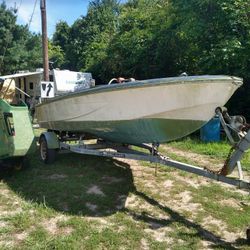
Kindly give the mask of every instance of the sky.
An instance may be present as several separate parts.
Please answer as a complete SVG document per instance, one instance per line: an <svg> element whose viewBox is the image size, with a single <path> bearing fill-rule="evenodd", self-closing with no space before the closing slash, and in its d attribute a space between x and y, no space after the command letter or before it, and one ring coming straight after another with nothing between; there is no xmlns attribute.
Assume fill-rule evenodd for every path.
<svg viewBox="0 0 250 250"><path fill-rule="evenodd" d="M46 0L47 10L47 17L48 37L52 38L53 32L54 34L56 24L61 20L66 21L70 25L72 25L76 19L82 15L86 15L89 0ZM17 24L29 24L33 11L35 6L34 14L31 21L30 26L30 31L38 33L39 31L41 34L41 23L40 4L40 0L5 0L8 7L12 7L16 6L18 8L17 17Z"/></svg>

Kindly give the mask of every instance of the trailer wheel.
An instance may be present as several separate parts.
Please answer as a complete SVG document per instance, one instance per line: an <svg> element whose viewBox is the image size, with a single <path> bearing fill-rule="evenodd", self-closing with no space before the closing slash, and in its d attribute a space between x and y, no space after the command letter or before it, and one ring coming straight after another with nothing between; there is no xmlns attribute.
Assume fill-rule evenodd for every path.
<svg viewBox="0 0 250 250"><path fill-rule="evenodd" d="M50 149L48 148L46 139L43 135L40 139L40 156L42 160L45 164L51 164L55 161L56 155L56 149Z"/></svg>

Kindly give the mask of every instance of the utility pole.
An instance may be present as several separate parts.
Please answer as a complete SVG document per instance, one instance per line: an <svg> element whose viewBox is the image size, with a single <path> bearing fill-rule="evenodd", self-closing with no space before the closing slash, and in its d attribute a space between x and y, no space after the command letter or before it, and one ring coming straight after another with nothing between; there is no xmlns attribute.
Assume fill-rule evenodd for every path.
<svg viewBox="0 0 250 250"><path fill-rule="evenodd" d="M44 77L44 81L49 81L49 68L48 51L48 46L47 31L47 27L46 10L46 0L40 0L41 17L42 23L42 37L43 55L43 59Z"/></svg>

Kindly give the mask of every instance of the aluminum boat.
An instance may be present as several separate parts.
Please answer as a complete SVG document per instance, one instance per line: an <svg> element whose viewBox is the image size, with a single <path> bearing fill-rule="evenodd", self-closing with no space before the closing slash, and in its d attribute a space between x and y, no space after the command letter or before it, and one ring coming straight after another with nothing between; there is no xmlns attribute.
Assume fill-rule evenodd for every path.
<svg viewBox="0 0 250 250"><path fill-rule="evenodd" d="M214 116L216 107L224 106L237 89L242 85L242 79L237 77L214 75L204 75L202 76L187 76L163 78L129 82L120 84L114 84L99 86L65 94L47 100L36 107L36 115L40 127L59 132L64 131L78 133L87 134L110 141L130 144L153 143L162 143L181 138L199 129Z"/></svg>

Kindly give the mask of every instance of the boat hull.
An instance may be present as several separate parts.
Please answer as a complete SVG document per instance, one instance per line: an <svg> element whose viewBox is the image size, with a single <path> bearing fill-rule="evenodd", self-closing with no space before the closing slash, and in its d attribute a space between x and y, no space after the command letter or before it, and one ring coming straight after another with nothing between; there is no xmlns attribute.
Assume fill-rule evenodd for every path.
<svg viewBox="0 0 250 250"><path fill-rule="evenodd" d="M60 131L66 131L88 133L101 138L112 141L132 144L147 143L162 143L181 138L193 132L201 127L212 118L216 107L223 106L242 83L242 79L223 76L202 76L198 77L187 77L165 78L113 86L106 86L70 94L66 96L57 97L50 101L37 106L37 116L40 126L44 128Z"/></svg>
<svg viewBox="0 0 250 250"><path fill-rule="evenodd" d="M60 131L65 131L84 132L106 140L125 143L129 144L152 143L160 143L169 141L174 140L178 138L183 137L193 132L204 125L206 123L202 121L174 120L162 119L140 119L136 120L119 121L91 122L72 122L70 123L62 121L53 123L53 127Z"/></svg>

